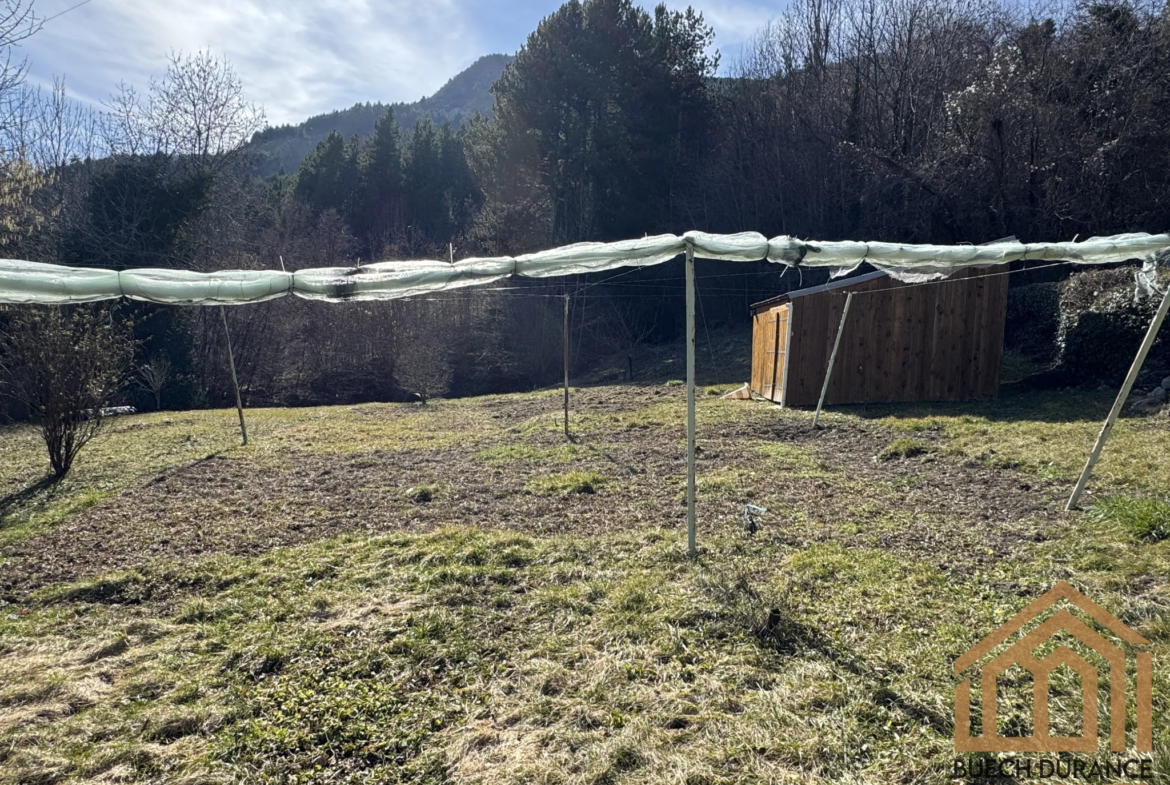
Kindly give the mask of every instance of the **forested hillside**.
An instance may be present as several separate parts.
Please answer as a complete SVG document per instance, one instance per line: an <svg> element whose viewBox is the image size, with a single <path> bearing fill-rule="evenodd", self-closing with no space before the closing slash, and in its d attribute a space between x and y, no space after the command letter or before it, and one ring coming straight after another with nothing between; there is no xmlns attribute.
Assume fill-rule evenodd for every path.
<svg viewBox="0 0 1170 785"><path fill-rule="evenodd" d="M492 114L469 119L462 113L504 58L484 58L475 79L458 78L432 98L410 107L363 106L295 129L264 129L227 63L178 61L146 98L126 97L96 123L90 157L59 154L71 126L48 108L20 128L31 137L3 171L6 255L75 265L179 267L197 269L339 266L384 259L514 254L582 240L612 240L694 228L720 232L749 230L806 237L980 243L1012 234L1029 241L1170 228L1170 11L1129 1L1081 4L1059 14L1030 16L1015 3L903 0L794 0L776 22L760 30L741 61L719 64L701 10L645 12L627 0L572 0L542 21L491 88ZM675 263L612 280L509 281L501 287L398 302L344 306L287 300L227 312L246 398L250 404L325 402L526 389L555 382L560 373L562 295L571 293L575 369L602 355L626 355L635 381L639 347L676 338L682 321L681 266ZM171 407L226 403L231 389L219 311L124 304L117 309L135 321L141 361L165 360L173 370L159 400ZM771 265L700 264L700 314L705 326L746 325L746 304L813 280ZM296 148L343 119L347 125L315 142L295 171L258 177L273 161L298 159ZM200 96L210 74L218 91L213 111L188 111L177 97Z"/></svg>
<svg viewBox="0 0 1170 785"><path fill-rule="evenodd" d="M449 123L458 128L477 114L490 116L493 104L490 89L512 58L507 55L494 54L482 57L451 79L435 94L413 103L384 104L380 102L357 104L350 108L313 117L298 125L286 125L267 128L253 135L249 148L254 157L255 171L262 177L295 171L317 144L334 131L347 139L355 135L365 139L374 133L376 121L389 110L393 111L401 126L409 132L420 119L425 118L437 125Z"/></svg>

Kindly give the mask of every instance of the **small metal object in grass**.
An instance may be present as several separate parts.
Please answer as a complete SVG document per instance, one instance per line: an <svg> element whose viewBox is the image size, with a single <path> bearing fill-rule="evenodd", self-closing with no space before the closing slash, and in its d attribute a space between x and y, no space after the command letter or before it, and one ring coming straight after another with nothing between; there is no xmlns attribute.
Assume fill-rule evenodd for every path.
<svg viewBox="0 0 1170 785"><path fill-rule="evenodd" d="M766 513L768 509L751 504L745 504L743 513L744 523L744 527L749 533L754 535L758 529L758 526L755 519L755 515Z"/></svg>

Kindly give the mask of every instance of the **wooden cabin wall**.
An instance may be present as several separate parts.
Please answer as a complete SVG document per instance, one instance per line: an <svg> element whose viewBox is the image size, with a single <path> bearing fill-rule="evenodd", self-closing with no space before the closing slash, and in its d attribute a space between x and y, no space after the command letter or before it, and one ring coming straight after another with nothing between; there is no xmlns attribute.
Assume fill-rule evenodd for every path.
<svg viewBox="0 0 1170 785"><path fill-rule="evenodd" d="M826 399L827 404L994 398L998 393L1008 281L1006 275L987 276L987 270L972 269L935 284L908 285L889 278L880 278L849 287L855 294ZM848 290L843 288L792 299L792 338L785 404L797 406L816 405Z"/></svg>
<svg viewBox="0 0 1170 785"><path fill-rule="evenodd" d="M788 341L788 323L790 308L788 304L781 304L773 307L759 310L753 314L752 363L750 389L763 397L779 402L784 379L785 357Z"/></svg>

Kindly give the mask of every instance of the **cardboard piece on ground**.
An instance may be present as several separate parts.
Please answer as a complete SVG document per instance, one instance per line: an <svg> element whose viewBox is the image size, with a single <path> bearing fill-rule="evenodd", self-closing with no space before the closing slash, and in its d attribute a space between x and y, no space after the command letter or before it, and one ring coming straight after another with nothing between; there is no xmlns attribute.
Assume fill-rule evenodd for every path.
<svg viewBox="0 0 1170 785"><path fill-rule="evenodd" d="M740 387L721 396L721 399L742 400L748 400L752 397L749 389L749 385L745 383Z"/></svg>

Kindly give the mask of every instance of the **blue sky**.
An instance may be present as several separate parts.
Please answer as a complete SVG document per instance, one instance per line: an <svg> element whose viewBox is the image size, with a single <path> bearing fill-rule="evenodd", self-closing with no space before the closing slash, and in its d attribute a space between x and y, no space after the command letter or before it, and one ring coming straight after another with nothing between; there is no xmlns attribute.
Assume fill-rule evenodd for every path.
<svg viewBox="0 0 1170 785"><path fill-rule="evenodd" d="M43 30L21 46L33 84L50 85L54 77L64 77L69 95L94 105L106 99L121 81L141 87L164 70L168 51L208 49L231 60L246 85L249 99L264 106L269 122L276 125L365 101L412 101L433 92L484 53L516 51L539 21L561 4L554 0L188 0L93 0L47 22ZM725 64L735 59L752 33L782 10L784 0L696 0L694 4L714 27ZM80 0L36 0L36 12L45 19L75 6ZM686 3L669 1L670 7L685 7Z"/></svg>

